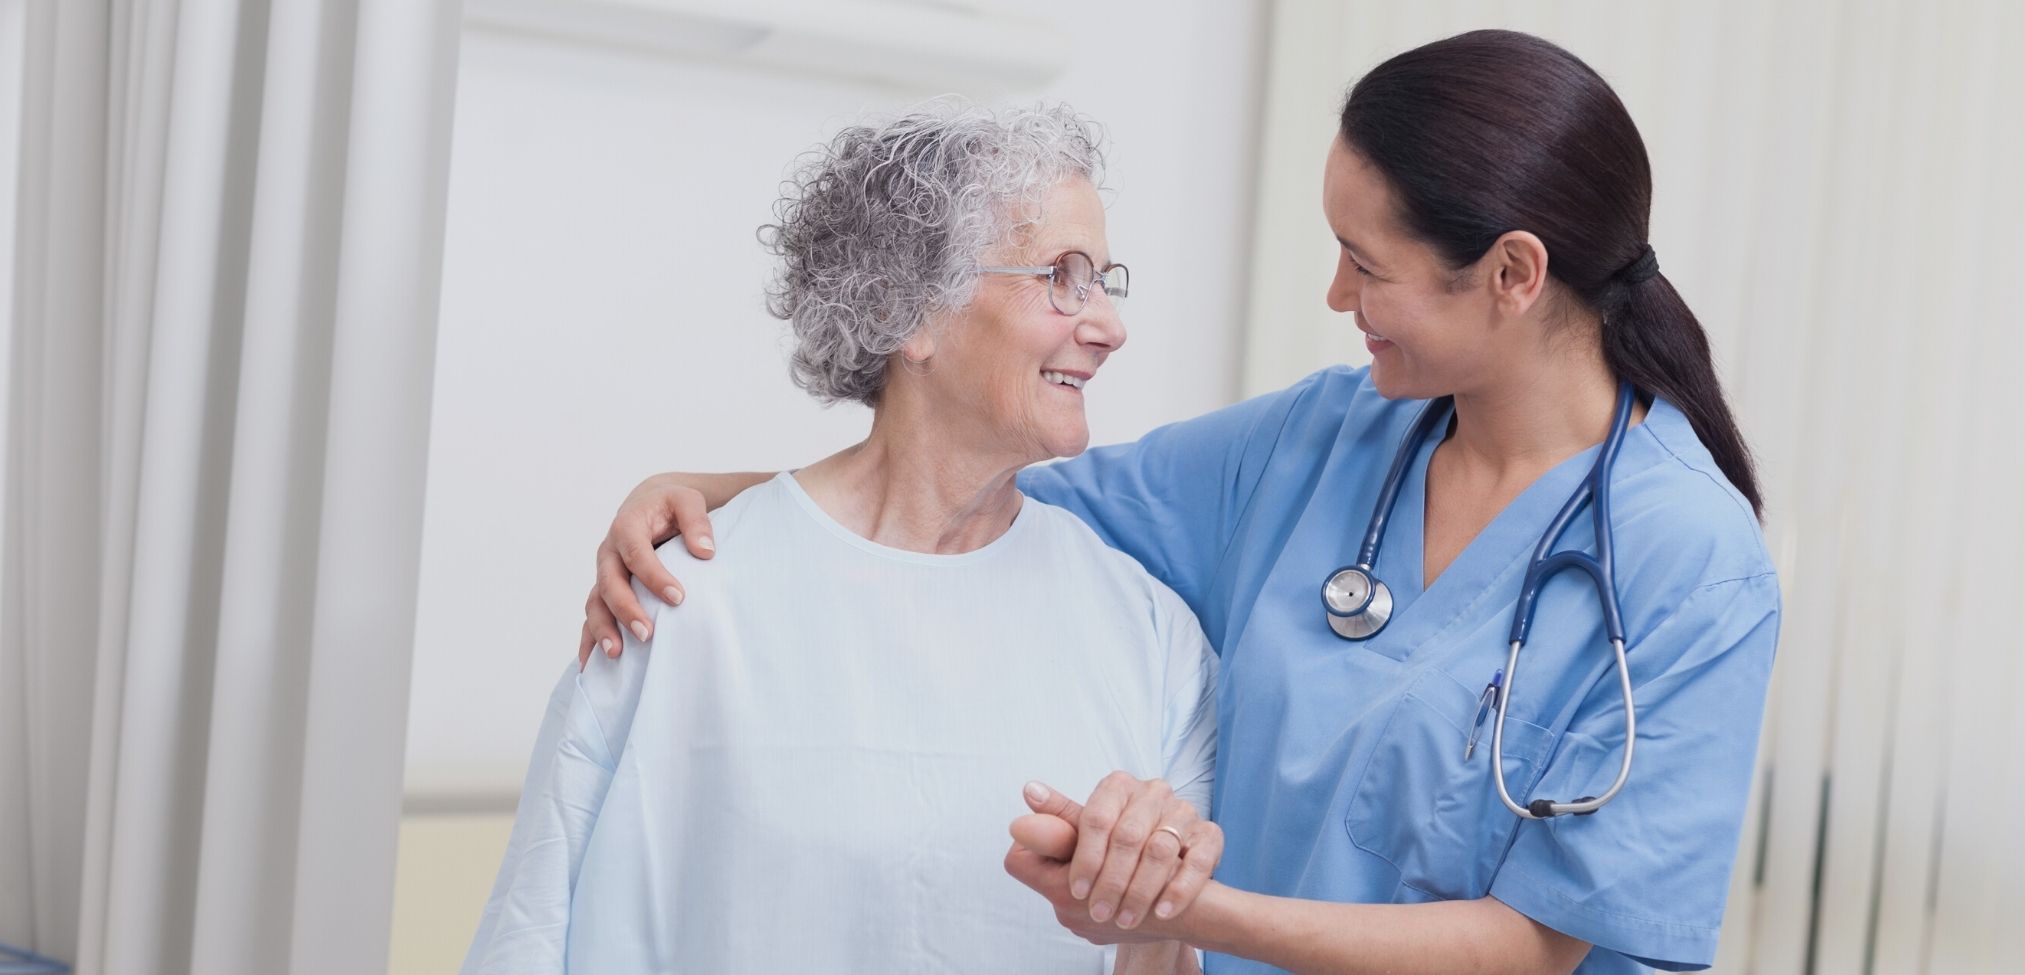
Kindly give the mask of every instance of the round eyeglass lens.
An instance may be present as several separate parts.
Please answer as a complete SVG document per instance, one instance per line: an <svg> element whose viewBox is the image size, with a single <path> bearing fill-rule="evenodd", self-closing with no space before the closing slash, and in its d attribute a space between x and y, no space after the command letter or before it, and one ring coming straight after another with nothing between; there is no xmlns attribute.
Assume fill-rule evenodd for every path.
<svg viewBox="0 0 2025 975"><path fill-rule="evenodd" d="M1129 295L1129 271L1125 265L1114 265L1103 273L1103 286L1108 295L1114 298L1123 298Z"/></svg>
<svg viewBox="0 0 2025 975"><path fill-rule="evenodd" d="M1095 274L1093 263L1087 255L1073 251L1062 255L1055 263L1053 278L1051 282L1051 300L1055 308L1063 314L1072 315L1079 313L1086 303Z"/></svg>

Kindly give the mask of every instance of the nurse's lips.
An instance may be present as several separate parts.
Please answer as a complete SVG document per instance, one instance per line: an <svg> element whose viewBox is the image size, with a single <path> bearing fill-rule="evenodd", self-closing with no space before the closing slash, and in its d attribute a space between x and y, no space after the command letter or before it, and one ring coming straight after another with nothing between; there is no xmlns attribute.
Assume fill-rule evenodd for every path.
<svg viewBox="0 0 2025 975"><path fill-rule="evenodd" d="M1393 343L1377 334L1365 331L1365 342L1368 351L1374 353L1393 347Z"/></svg>

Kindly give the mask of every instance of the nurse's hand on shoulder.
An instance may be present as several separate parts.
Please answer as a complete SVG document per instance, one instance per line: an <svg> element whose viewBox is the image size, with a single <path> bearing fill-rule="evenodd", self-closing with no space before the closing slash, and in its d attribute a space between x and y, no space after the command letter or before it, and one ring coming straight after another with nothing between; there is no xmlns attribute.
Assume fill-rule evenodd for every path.
<svg viewBox="0 0 2025 975"><path fill-rule="evenodd" d="M1014 836L1021 840L1005 861L1008 871L1051 901L1061 922L1075 934L1097 943L1172 938L1167 925L1188 909L1207 884L1223 850L1223 833L1160 779L1140 780L1120 771L1104 778L1085 805L1039 783L1029 783L1024 796L1036 814L1014 822Z"/></svg>
<svg viewBox="0 0 2025 975"><path fill-rule="evenodd" d="M626 497L596 555L596 582L585 605L585 617L578 652L580 666L587 662L594 648L612 657L619 657L624 641L619 632L620 620L643 642L651 637L652 621L635 597L630 581L635 577L674 606L684 599L684 589L655 553L656 546L670 538L681 534L691 555L706 560L715 553L705 493L683 482L684 474L658 474L642 482Z"/></svg>

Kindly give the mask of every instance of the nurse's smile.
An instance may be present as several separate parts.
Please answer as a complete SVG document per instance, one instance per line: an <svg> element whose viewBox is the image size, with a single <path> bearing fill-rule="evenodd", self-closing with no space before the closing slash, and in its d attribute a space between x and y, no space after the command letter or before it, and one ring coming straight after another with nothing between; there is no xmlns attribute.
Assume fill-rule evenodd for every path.
<svg viewBox="0 0 2025 975"><path fill-rule="evenodd" d="M1366 326L1359 315L1357 326L1364 334L1366 348L1374 356L1393 347L1393 343Z"/></svg>

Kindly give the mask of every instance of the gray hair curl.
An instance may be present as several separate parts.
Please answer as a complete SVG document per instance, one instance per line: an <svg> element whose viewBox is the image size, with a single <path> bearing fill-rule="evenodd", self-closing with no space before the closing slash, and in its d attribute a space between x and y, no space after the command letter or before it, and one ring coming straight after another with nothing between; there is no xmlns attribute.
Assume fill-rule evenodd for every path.
<svg viewBox="0 0 2025 975"><path fill-rule="evenodd" d="M795 339L790 372L797 385L827 404L850 399L873 406L884 386L889 359L938 312L966 307L974 295L984 251L1038 220L1041 197L1070 176L1102 184L1101 129L1065 104L994 110L943 99L882 124L853 126L800 157L774 210L777 222L760 228L760 241L783 262L768 292L767 311L791 324Z"/></svg>

